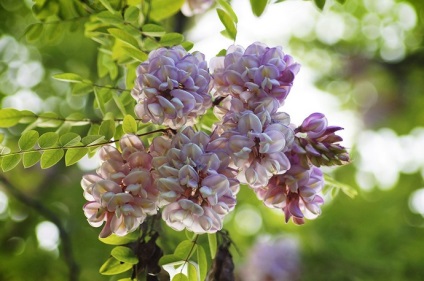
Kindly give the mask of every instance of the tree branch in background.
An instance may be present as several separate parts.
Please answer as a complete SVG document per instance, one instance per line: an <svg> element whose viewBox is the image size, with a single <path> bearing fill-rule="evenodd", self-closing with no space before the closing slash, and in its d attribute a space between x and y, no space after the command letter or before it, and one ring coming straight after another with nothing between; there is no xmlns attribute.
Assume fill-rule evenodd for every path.
<svg viewBox="0 0 424 281"><path fill-rule="evenodd" d="M27 196L22 192L18 189L14 187L8 179L3 176L0 176L0 182L4 188L8 191L8 193L14 197L20 202L25 205L33 209L45 218L55 224L59 231L60 238L61 240L63 257L69 269L69 281L74 281L78 280L79 268L74 258L72 251L71 240L60 219L57 215L43 205L40 201L33 198Z"/></svg>

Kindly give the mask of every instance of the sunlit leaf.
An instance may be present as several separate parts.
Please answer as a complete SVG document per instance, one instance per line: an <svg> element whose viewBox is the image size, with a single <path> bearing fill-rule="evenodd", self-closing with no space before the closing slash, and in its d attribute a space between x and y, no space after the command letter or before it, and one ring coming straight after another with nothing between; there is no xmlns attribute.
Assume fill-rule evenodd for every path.
<svg viewBox="0 0 424 281"><path fill-rule="evenodd" d="M99 272L104 275L114 275L127 271L132 268L133 264L121 262L113 257L110 257L100 268Z"/></svg>
<svg viewBox="0 0 424 281"><path fill-rule="evenodd" d="M182 273L178 273L173 277L172 281L189 281L188 277Z"/></svg>
<svg viewBox="0 0 424 281"><path fill-rule="evenodd" d="M231 18L233 22L238 23L238 19L236 14L230 4L230 3L225 0L219 0L217 1L228 14ZM252 1L254 0L250 0Z"/></svg>
<svg viewBox="0 0 424 281"><path fill-rule="evenodd" d="M50 148L56 146L56 143L57 145L59 139L59 135L57 133L53 132L47 132L40 136L38 140L38 143L41 148Z"/></svg>
<svg viewBox="0 0 424 281"><path fill-rule="evenodd" d="M71 92L72 94L77 96L81 95L85 95L91 93L93 90L93 83L92 85L91 81L85 80L84 79L82 83L72 84L71 87Z"/></svg>
<svg viewBox="0 0 424 281"><path fill-rule="evenodd" d="M206 254L204 249L202 246L198 245L197 250L197 261L199 269L200 280L205 280L208 271L208 267Z"/></svg>
<svg viewBox="0 0 424 281"><path fill-rule="evenodd" d="M216 233L209 233L207 234L209 247L211 255L211 258L214 259L217 251L217 242Z"/></svg>
<svg viewBox="0 0 424 281"><path fill-rule="evenodd" d="M122 126L123 132L129 134L136 134L137 132L137 124L135 118L130 115L125 115Z"/></svg>
<svg viewBox="0 0 424 281"><path fill-rule="evenodd" d="M150 2L152 6L151 5L151 10L150 14L151 18L157 21L167 18L173 15L179 11L183 4L185 0L155 0Z"/></svg>
<svg viewBox="0 0 424 281"><path fill-rule="evenodd" d="M28 168L34 165L39 162L41 157L41 153L37 151L33 151L31 152L27 152L23 154L23 158L22 161L24 168Z"/></svg>
<svg viewBox="0 0 424 281"><path fill-rule="evenodd" d="M174 252L174 255L184 260L188 260L194 252L196 249L197 245L193 242L189 240L184 240L177 246Z"/></svg>
<svg viewBox="0 0 424 281"><path fill-rule="evenodd" d="M236 25L229 14L223 10L219 8L218 7L217 11L220 21L222 22L225 28L226 33L225 33L230 39L235 40L237 33Z"/></svg>
<svg viewBox="0 0 424 281"><path fill-rule="evenodd" d="M192 49L194 45L193 42L187 41L185 41L181 43L181 46L187 51L191 50Z"/></svg>
<svg viewBox="0 0 424 281"><path fill-rule="evenodd" d="M133 264L137 264L138 263L138 259L133 251L133 250L128 247L122 246L118 246L114 248L113 248L111 252L111 255L118 260L122 262Z"/></svg>
<svg viewBox="0 0 424 281"><path fill-rule="evenodd" d="M173 254L168 254L170 255L165 255L161 257L159 261L159 265L175 264L175 265L184 263L184 260L179 257L178 257Z"/></svg>
<svg viewBox="0 0 424 281"><path fill-rule="evenodd" d="M109 11L103 11L93 15L94 18L98 19L104 23L114 25L119 24L123 22L122 18L117 14L112 13Z"/></svg>
<svg viewBox="0 0 424 281"><path fill-rule="evenodd" d="M105 137L102 135L90 135L88 136L87 136L82 139L82 143L87 146L90 146L95 145L101 143L105 141Z"/></svg>
<svg viewBox="0 0 424 281"><path fill-rule="evenodd" d="M100 126L99 131L99 135L104 135L106 140L110 140L114 136L115 132L115 123L113 120L107 119L108 120L103 120Z"/></svg>
<svg viewBox="0 0 424 281"><path fill-rule="evenodd" d="M88 153L88 148L82 147L80 148L70 148L66 151L65 158L65 162L66 166L69 166L74 164L80 160L82 158Z"/></svg>
<svg viewBox="0 0 424 281"><path fill-rule="evenodd" d="M33 148L37 142L39 135L39 134L37 131L33 130L29 130L22 134L18 142L18 145L21 150L29 150Z"/></svg>
<svg viewBox="0 0 424 281"><path fill-rule="evenodd" d="M20 111L12 108L8 108L4 109L0 109L0 127L5 128L11 127L14 126L19 123L19 122L22 117L22 115Z"/></svg>
<svg viewBox="0 0 424 281"><path fill-rule="evenodd" d="M110 3L110 1L106 0L99 0L99 1L109 12L113 14L114 13L116 12L113 8Z"/></svg>
<svg viewBox="0 0 424 281"><path fill-rule="evenodd" d="M65 147L77 145L81 140L81 136L75 133L71 132L70 132L60 136L59 142L62 147Z"/></svg>
<svg viewBox="0 0 424 281"><path fill-rule="evenodd" d="M122 48L126 53L126 54L134 59L138 60L139 62L143 62L148 59L148 55L142 51L131 46L122 46Z"/></svg>
<svg viewBox="0 0 424 281"><path fill-rule="evenodd" d="M64 122L56 113L52 112L46 112L40 114L37 121L37 127L48 128L53 128L58 127Z"/></svg>
<svg viewBox="0 0 424 281"><path fill-rule="evenodd" d="M15 155L9 155L1 156L2 161L1 164L2 170L5 172L11 170L17 166L21 160L22 155L18 154L13 154Z"/></svg>
<svg viewBox="0 0 424 281"><path fill-rule="evenodd" d="M154 24L146 24L142 26L142 31L141 33L146 36L156 37L160 37L164 35L166 33L165 30L162 26Z"/></svg>
<svg viewBox="0 0 424 281"><path fill-rule="evenodd" d="M202 280L201 278L200 280L200 275L198 274L197 265L196 266L193 262L189 262L187 263L188 269L188 277L189 281L195 281Z"/></svg>
<svg viewBox="0 0 424 281"><path fill-rule="evenodd" d="M125 43L137 48L139 47L137 41L133 36L122 29L116 28L109 28L108 31L112 36L120 40Z"/></svg>
<svg viewBox="0 0 424 281"><path fill-rule="evenodd" d="M252 11L254 15L258 17L261 16L264 11L266 6L268 2L268 0L250 0Z"/></svg>
<svg viewBox="0 0 424 281"><path fill-rule="evenodd" d="M124 19L128 22L130 22L134 24L137 24L139 20L140 16L140 10L138 7L134 6L129 6L125 11L124 15Z"/></svg>
<svg viewBox="0 0 424 281"><path fill-rule="evenodd" d="M159 43L164 46L170 46L179 45L184 40L184 36L182 34L178 33L166 33L162 38L161 36Z"/></svg>
<svg viewBox="0 0 424 281"><path fill-rule="evenodd" d="M131 232L124 236L118 236L114 234L111 235L105 238L100 238L99 236L99 240L104 243L110 245L123 245L136 241L138 238L138 233L136 232Z"/></svg>
<svg viewBox="0 0 424 281"><path fill-rule="evenodd" d="M59 73L61 74L56 74L52 76L55 79L61 81L73 83L82 83L84 79L79 75L74 73Z"/></svg>
<svg viewBox="0 0 424 281"><path fill-rule="evenodd" d="M44 151L42 155L41 156L40 162L41 166L42 169L46 169L56 164L63 158L64 154L64 150L60 148L56 148L58 149L55 149Z"/></svg>

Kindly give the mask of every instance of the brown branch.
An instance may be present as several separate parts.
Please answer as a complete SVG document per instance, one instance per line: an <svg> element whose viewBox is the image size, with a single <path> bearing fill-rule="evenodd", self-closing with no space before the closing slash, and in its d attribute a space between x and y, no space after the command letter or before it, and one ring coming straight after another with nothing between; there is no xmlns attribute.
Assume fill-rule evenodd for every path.
<svg viewBox="0 0 424 281"><path fill-rule="evenodd" d="M55 224L59 231L61 241L63 257L69 269L69 281L77 281L79 273L79 268L73 256L70 236L68 234L59 217L53 212L44 206L40 201L33 198L27 196L22 192L18 189L14 187L8 179L3 176L0 176L0 181L10 194L23 204L33 209L45 218Z"/></svg>

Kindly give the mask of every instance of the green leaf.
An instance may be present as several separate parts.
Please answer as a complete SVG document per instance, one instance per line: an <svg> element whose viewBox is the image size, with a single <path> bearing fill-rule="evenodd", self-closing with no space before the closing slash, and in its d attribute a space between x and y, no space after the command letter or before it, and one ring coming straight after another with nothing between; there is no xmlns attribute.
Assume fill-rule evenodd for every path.
<svg viewBox="0 0 424 281"><path fill-rule="evenodd" d="M194 45L193 42L187 41L185 41L181 43L181 46L187 51L191 50L192 49Z"/></svg>
<svg viewBox="0 0 424 281"><path fill-rule="evenodd" d="M198 245L197 250L197 261L199 269L200 280L205 280L207 275L208 270L208 266L206 254L204 249L202 246Z"/></svg>
<svg viewBox="0 0 424 281"><path fill-rule="evenodd" d="M228 13L223 10L219 8L218 7L217 11L220 21L222 22L225 28L226 33L223 34L227 36L231 39L234 40L235 40L237 33L237 31L236 26L231 17Z"/></svg>
<svg viewBox="0 0 424 281"><path fill-rule="evenodd" d="M47 128L53 128L58 127L64 122L56 113L52 112L46 112L40 114L36 124L38 127Z"/></svg>
<svg viewBox="0 0 424 281"><path fill-rule="evenodd" d="M173 264L175 265L185 263L183 262L185 261L178 257L173 254L168 254L170 255L165 255L161 257L159 261L159 265L164 266L162 265Z"/></svg>
<svg viewBox="0 0 424 281"><path fill-rule="evenodd" d="M118 260L122 262L133 264L137 264L139 260L138 259L133 251L133 250L128 247L122 246L118 246L114 248L113 248L111 252L111 255Z"/></svg>
<svg viewBox="0 0 424 281"><path fill-rule="evenodd" d="M56 143L57 145L59 139L59 135L57 133L53 132L47 132L40 136L39 140L38 138L38 143L41 149L42 148L50 148L56 146Z"/></svg>
<svg viewBox="0 0 424 281"><path fill-rule="evenodd" d="M151 18L157 21L168 18L178 12L184 3L185 0L153 0L155 1L151 1L151 10L150 14Z"/></svg>
<svg viewBox="0 0 424 281"><path fill-rule="evenodd" d="M250 0L252 11L254 15L258 17L261 16L264 11L266 6L268 2L268 0Z"/></svg>
<svg viewBox="0 0 424 281"><path fill-rule="evenodd" d="M36 41L41 37L43 30L43 24L41 23L33 23L26 28L25 35L28 42L31 43Z"/></svg>
<svg viewBox="0 0 424 281"><path fill-rule="evenodd" d="M142 29L141 33L146 36L155 37L160 37L164 35L165 35L166 31L165 30L162 26L154 24L146 24L142 26Z"/></svg>
<svg viewBox="0 0 424 281"><path fill-rule="evenodd" d="M60 148L56 148L58 149L55 149L44 151L42 155L41 156L40 162L41 166L42 169L46 169L56 164L63 158L64 154L64 150Z"/></svg>
<svg viewBox="0 0 424 281"><path fill-rule="evenodd" d="M119 261L113 257L110 257L100 268L99 273L103 274L104 275L114 275L127 271L132 268L133 265L129 263L123 263Z"/></svg>
<svg viewBox="0 0 424 281"><path fill-rule="evenodd" d="M79 144L81 140L81 136L76 133L70 132L65 134L60 137L59 142L62 147L66 147L73 146Z"/></svg>
<svg viewBox="0 0 424 281"><path fill-rule="evenodd" d="M99 1L110 13L114 14L116 12L111 5L110 6L109 0L99 0Z"/></svg>
<svg viewBox="0 0 424 281"><path fill-rule="evenodd" d="M324 8L326 1L327 0L314 0L316 6L321 10Z"/></svg>
<svg viewBox="0 0 424 281"><path fill-rule="evenodd" d="M82 158L88 153L88 148L84 147L80 147L82 148L69 148L66 153L65 156L65 162L66 166L69 166L74 164L80 160Z"/></svg>
<svg viewBox="0 0 424 281"><path fill-rule="evenodd" d="M128 22L130 22L136 25L138 25L140 16L140 10L138 7L134 6L129 6L125 11L124 15L124 19Z"/></svg>
<svg viewBox="0 0 424 281"><path fill-rule="evenodd" d="M184 40L184 36L182 34L178 33L171 32L166 34L162 37L160 39L159 43L164 46L170 46L179 45Z"/></svg>
<svg viewBox="0 0 424 281"><path fill-rule="evenodd" d="M177 246L174 252L174 255L177 257L182 259L183 260L188 260L194 252L196 249L197 245L192 241L188 240L184 240Z"/></svg>
<svg viewBox="0 0 424 281"><path fill-rule="evenodd" d="M20 118L19 123L24 123L24 124L33 122L34 121L38 118L34 113L28 110L21 110L20 112L21 116L21 120Z"/></svg>
<svg viewBox="0 0 424 281"><path fill-rule="evenodd" d="M147 60L148 56L147 54L142 51L131 46L122 46L122 48L126 53L126 54L134 59L138 60L139 62L143 62Z"/></svg>
<svg viewBox="0 0 424 281"><path fill-rule="evenodd" d="M93 15L93 17L99 20L104 23L108 24L113 25L121 24L123 21L119 14L114 14L109 11L103 11Z"/></svg>
<svg viewBox="0 0 424 281"><path fill-rule="evenodd" d="M178 273L173 277L172 281L189 281L189 280L186 275L185 275L182 273Z"/></svg>
<svg viewBox="0 0 424 281"><path fill-rule="evenodd" d="M113 93L113 97L112 95L114 102L115 100L115 103L122 114L124 117L127 114L126 111L125 107L118 95L115 93Z"/></svg>
<svg viewBox="0 0 424 281"><path fill-rule="evenodd" d="M74 95L79 96L88 94L92 92L93 90L93 86L92 82L84 79L82 83L72 84L71 87L71 93Z"/></svg>
<svg viewBox="0 0 424 281"><path fill-rule="evenodd" d="M72 83L82 83L84 79L79 75L74 73L59 73L61 74L56 74L51 77L55 79L57 80Z"/></svg>
<svg viewBox="0 0 424 281"><path fill-rule="evenodd" d="M82 143L87 146L90 146L105 142L105 137L102 135L90 135L88 136L87 136L82 139Z"/></svg>
<svg viewBox="0 0 424 281"><path fill-rule="evenodd" d="M358 192L355 188L351 186L340 182L336 180L330 176L326 174L324 174L324 178L325 184L326 186L337 190L340 190L348 196L352 198L354 198L356 195L357 197ZM332 195L336 195L337 193L338 192L333 190L332 192L335 193Z"/></svg>
<svg viewBox="0 0 424 281"><path fill-rule="evenodd" d="M129 134L136 134L137 132L137 124L135 118L130 115L125 115L122 126L123 132Z"/></svg>
<svg viewBox="0 0 424 281"><path fill-rule="evenodd" d="M28 150L33 149L33 148L37 142L39 135L40 134L36 131L34 130L30 130L23 133L18 142L18 145L21 150Z"/></svg>
<svg viewBox="0 0 424 281"><path fill-rule="evenodd" d="M84 126L90 124L90 120L86 119L84 115L82 113L78 112L73 112L75 113L72 113L65 118L67 121L64 122L68 122L72 124L72 126Z"/></svg>
<svg viewBox="0 0 424 281"><path fill-rule="evenodd" d="M27 152L23 154L23 160L22 160L24 168L28 168L34 165L39 161L41 157L41 153L38 151L34 151L30 152Z"/></svg>
<svg viewBox="0 0 424 281"><path fill-rule="evenodd" d="M113 120L107 119L108 120L103 120L100 126L99 131L99 135L104 135L106 140L110 140L114 136L116 127L115 128L115 123Z"/></svg>
<svg viewBox="0 0 424 281"><path fill-rule="evenodd" d="M198 274L198 271L196 267L196 265L191 262L189 262L187 263L188 269L188 280L190 281L194 281L203 280L202 278L201 280Z"/></svg>
<svg viewBox="0 0 424 281"><path fill-rule="evenodd" d="M120 40L125 43L137 48L139 48L139 46L137 40L130 34L124 30L123 29L115 28L109 28L108 31L112 36Z"/></svg>
<svg viewBox="0 0 424 281"><path fill-rule="evenodd" d="M22 117L21 112L15 109L11 108L8 108L4 109L0 109L0 127L2 128L6 128L14 126L19 123L19 122Z"/></svg>
<svg viewBox="0 0 424 281"><path fill-rule="evenodd" d="M136 241L138 238L138 234L135 230L135 232L128 233L127 235L123 236L118 236L114 234L113 234L105 238L100 238L99 236L99 240L104 243L110 245L123 245Z"/></svg>
<svg viewBox="0 0 424 281"><path fill-rule="evenodd" d="M208 242L211 256L212 259L214 259L217 251L217 240L216 233L209 233L207 234L208 238Z"/></svg>
<svg viewBox="0 0 424 281"><path fill-rule="evenodd" d="M22 155L18 154L13 154L15 155L9 155L1 156L2 161L1 164L1 165L3 172L7 172L7 171L11 170L17 166L21 160Z"/></svg>
<svg viewBox="0 0 424 281"><path fill-rule="evenodd" d="M238 19L236 14L230 4L230 3L225 0L218 0L218 2L222 7L229 15L233 21L233 22L238 23ZM255 0L250 0L253 1ZM266 1L268 0L264 0Z"/></svg>

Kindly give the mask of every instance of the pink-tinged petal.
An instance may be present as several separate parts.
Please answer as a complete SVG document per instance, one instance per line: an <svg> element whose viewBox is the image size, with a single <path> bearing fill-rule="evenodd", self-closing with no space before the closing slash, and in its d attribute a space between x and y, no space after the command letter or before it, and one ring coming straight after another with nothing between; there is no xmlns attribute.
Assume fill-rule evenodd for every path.
<svg viewBox="0 0 424 281"><path fill-rule="evenodd" d="M199 176L194 168L189 165L184 165L179 171L179 172L178 176L180 185L184 185L193 189L197 188L199 184Z"/></svg>
<svg viewBox="0 0 424 281"><path fill-rule="evenodd" d="M183 159L188 158L195 160L199 159L202 155L203 154L203 150L197 145L193 143L192 143L184 146L181 151L182 153Z"/></svg>
<svg viewBox="0 0 424 281"><path fill-rule="evenodd" d="M291 200L288 204L288 206L287 206L292 216L299 218L303 218L304 216L299 206L299 201L297 200Z"/></svg>
<svg viewBox="0 0 424 281"><path fill-rule="evenodd" d="M167 117L172 119L176 118L177 114L176 110L174 106L170 101L165 98L161 96L158 96L158 101L160 105L160 109L158 108L154 113L151 109L152 114L158 116L162 116L163 114L167 115Z"/></svg>
<svg viewBox="0 0 424 281"><path fill-rule="evenodd" d="M212 227L213 226L212 219L207 216L201 216L199 219L199 224L205 232L209 231Z"/></svg>
<svg viewBox="0 0 424 281"><path fill-rule="evenodd" d="M172 191L178 192L179 193L183 193L184 191L184 190L179 183L179 182L177 179L173 178L161 178L157 180L157 185L159 190L163 192Z"/></svg>
<svg viewBox="0 0 424 281"><path fill-rule="evenodd" d="M93 188L93 193L98 194L103 194L107 192L117 193L122 192L122 189L121 188L116 182L108 180L102 180L97 182L96 182Z"/></svg>
<svg viewBox="0 0 424 281"><path fill-rule="evenodd" d="M225 190L229 189L229 183L227 177L223 175L217 174L216 175L212 175L208 176L202 180L201 184L203 185L201 186L206 186L212 188L218 192L221 190Z"/></svg>
<svg viewBox="0 0 424 281"><path fill-rule="evenodd" d="M246 183L252 186L258 181L258 177L259 177L258 173L251 167L249 167L249 168L245 170L245 177L247 182Z"/></svg>
<svg viewBox="0 0 424 281"><path fill-rule="evenodd" d="M255 114L251 113L247 113L242 116L239 120L238 125L238 131L242 134L246 134L249 132L262 133L262 125L260 120Z"/></svg>
<svg viewBox="0 0 424 281"><path fill-rule="evenodd" d="M113 232L111 228L111 221L114 216L114 214L112 213L107 213L106 223L99 235L100 238L105 238L111 235Z"/></svg>
<svg viewBox="0 0 424 281"><path fill-rule="evenodd" d="M130 155L127 160L131 168L140 168L144 169L149 170L153 167L151 166L152 156L147 153L143 151L137 151L139 152L135 152Z"/></svg>
<svg viewBox="0 0 424 281"><path fill-rule="evenodd" d="M113 147L109 145L105 145L107 146L103 146L99 151L99 157L104 161L108 161L106 160L112 159L115 161L122 162L123 160L121 153L114 147Z"/></svg>
<svg viewBox="0 0 424 281"><path fill-rule="evenodd" d="M130 134L126 134L121 137L120 142L121 149L123 150L127 148L134 148L137 150L143 151L144 150L144 146L142 142L138 136Z"/></svg>

